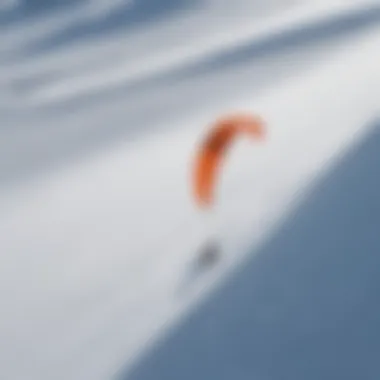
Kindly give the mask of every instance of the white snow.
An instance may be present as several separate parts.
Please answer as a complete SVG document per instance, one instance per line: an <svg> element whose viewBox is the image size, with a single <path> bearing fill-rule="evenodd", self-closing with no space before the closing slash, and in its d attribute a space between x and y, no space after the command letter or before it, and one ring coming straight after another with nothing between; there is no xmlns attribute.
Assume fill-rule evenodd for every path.
<svg viewBox="0 0 380 380"><path fill-rule="evenodd" d="M318 46L315 63L308 65L308 46L295 47L279 58L291 59L277 83L275 65L264 72L267 80L260 93L256 93L255 78L249 77L253 93L244 82L256 59L238 64L225 72L207 73L200 79L188 77L184 83L159 87L155 96L153 87L134 100L128 99L128 91L122 92L115 101L104 102L69 116L57 116L57 130L88 128L102 120L122 124L134 106L154 103L161 98L183 99L185 112L175 106L150 122L155 132L142 134L136 139L122 138L67 161L46 171L30 172L28 178L2 188L0 202L0 297L3 303L0 318L0 377L6 379L54 380L65 379L108 379L121 367L131 365L145 349L187 313L239 264L246 247L260 244L300 198L300 194L324 171L366 134L371 121L380 116L380 27L374 25L349 34L348 38L325 41ZM82 91L91 93L124 81L172 70L215 53L215 49L229 50L248 40L253 41L269 33L284 33L284 28L301 28L371 6L379 13L379 3L372 1L343 1L317 4L304 3L297 12L283 10L270 20L251 24L241 14L242 24L232 32L220 26L220 35L209 36L211 41L194 39L191 45L162 52L153 65L143 65L144 55L133 61L127 56L116 59L114 65L87 67L78 71L72 65L64 77L28 93L31 103L13 103L20 108L12 116L15 130L30 124L29 137L49 132L49 123L55 118L44 114L51 101L62 102ZM209 216L202 215L192 202L189 189L191 159L207 125L217 116L237 109L247 110L261 115L267 123L268 137L263 144L240 140L226 163L220 183L215 213ZM193 281L194 291L180 293L190 264L210 235L217 236L224 248L224 262L208 276ZM2 126L3 145L8 145L11 160L26 153L19 149ZM0 67L5 83L9 73L27 70L28 64L23 68L4 64ZM37 63L38 71L50 70L49 57L42 55ZM81 60L80 48L67 48L67 60ZM196 21L197 12L210 13L211 20L213 9L210 5L202 10L187 11ZM42 151L50 144L36 137L36 147ZM131 128L149 130L149 126L138 120ZM27 123L16 118L21 112L30 113ZM202 108L191 101L195 94L202 103ZM32 108L43 99L42 111ZM307 64L291 60L292 54ZM42 122L47 124L42 132L37 129ZM262 64L278 59L269 57ZM112 46L117 57L119 47Z"/></svg>

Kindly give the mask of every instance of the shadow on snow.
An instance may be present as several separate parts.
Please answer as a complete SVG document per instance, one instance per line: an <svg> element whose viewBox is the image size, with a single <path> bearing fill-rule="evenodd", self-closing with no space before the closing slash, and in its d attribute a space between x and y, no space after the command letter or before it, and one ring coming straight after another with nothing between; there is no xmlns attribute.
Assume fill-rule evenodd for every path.
<svg viewBox="0 0 380 380"><path fill-rule="evenodd" d="M122 5L116 4L114 8L108 11L106 7L98 16L86 18L82 18L62 30L52 33L32 44L22 52L22 56L29 56L39 53L43 53L52 50L81 38L95 37L105 33L121 30L127 31L133 28L143 28L148 23L155 22L161 19L168 17L174 13L180 11L197 6L202 0L197 0L193 1L187 0L123 0ZM48 8L64 7L56 1L51 2L41 1L30 1L34 5L24 9L21 13L30 11L37 12L47 12L46 10L42 11L42 7L40 3L50 3ZM91 10L91 2L88 1L83 4L88 4L89 14ZM74 6L72 11L74 15L77 11ZM102 0L106 4L107 0ZM70 1L74 4L74 0ZM92 6L96 7L96 3ZM65 7L69 6L66 3Z"/></svg>
<svg viewBox="0 0 380 380"><path fill-rule="evenodd" d="M378 355L380 348L380 305L379 300L380 278L380 177L378 171L380 163L380 120L376 121L370 134L336 165L313 189L293 214L257 252L253 252L249 259L196 310L178 325L167 337L148 352L133 369L118 376L118 380L180 379L184 380L197 378L227 380L263 379L267 380L322 379L379 379Z"/></svg>
<svg viewBox="0 0 380 380"><path fill-rule="evenodd" d="M253 70L257 61L270 58L275 60L275 56L288 51L304 48L315 48L333 39L338 39L346 35L351 35L363 29L372 27L380 23L380 5L372 5L374 6L339 15L323 21L319 21L282 32L249 41L244 44L235 46L225 51L202 58L194 62L186 63L177 68L172 68L137 80L121 81L120 85L114 85L108 89L102 88L101 92L95 92L90 94L74 96L63 104L57 106L57 110L62 109L70 109L96 101L100 101L125 94L131 96L148 89L163 85L169 85L188 78L194 79L198 76L212 74L240 64L246 64L251 61Z"/></svg>

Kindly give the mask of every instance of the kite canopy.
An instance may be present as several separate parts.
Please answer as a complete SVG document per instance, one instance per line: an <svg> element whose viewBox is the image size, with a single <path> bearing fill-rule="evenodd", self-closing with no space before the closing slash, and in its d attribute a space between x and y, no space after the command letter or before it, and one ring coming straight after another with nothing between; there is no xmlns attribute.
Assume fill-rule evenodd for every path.
<svg viewBox="0 0 380 380"><path fill-rule="evenodd" d="M235 114L217 120L211 127L196 154L193 176L193 193L197 204L203 208L208 208L213 205L215 188L218 174L229 147L237 137L247 135L255 139L263 139L265 132L264 122L257 116L246 114Z"/></svg>

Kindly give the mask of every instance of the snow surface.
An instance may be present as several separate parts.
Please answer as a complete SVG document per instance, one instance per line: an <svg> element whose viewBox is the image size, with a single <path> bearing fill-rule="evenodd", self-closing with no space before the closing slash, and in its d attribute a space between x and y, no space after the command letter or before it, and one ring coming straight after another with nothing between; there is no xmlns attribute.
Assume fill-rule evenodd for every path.
<svg viewBox="0 0 380 380"><path fill-rule="evenodd" d="M376 299L380 242L376 232L379 209L377 171L380 110L380 1L265 1L265 6L256 1L162 1L159 8L154 1L82 1L58 3L7 1L0 5L0 291L3 306L0 318L0 377L6 379L173 379L202 378L229 379L360 378L377 379L380 332L375 323L380 316ZM214 213L204 216L193 205L189 188L191 162L198 142L214 117L238 109L259 113L267 123L268 139L262 144L239 140L225 165ZM189 268L210 237L222 246L221 260L211 271L193 276Z"/></svg>

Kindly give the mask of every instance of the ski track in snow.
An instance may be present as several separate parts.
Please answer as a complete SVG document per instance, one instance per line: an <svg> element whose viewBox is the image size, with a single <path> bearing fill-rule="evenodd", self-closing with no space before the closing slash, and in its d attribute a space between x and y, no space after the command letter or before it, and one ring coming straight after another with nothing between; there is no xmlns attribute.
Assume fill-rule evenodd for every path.
<svg viewBox="0 0 380 380"><path fill-rule="evenodd" d="M19 14L24 2L0 3L0 154L0 295L3 303L0 318L0 355L3 359L0 377L6 379L110 379L122 368L122 378L151 378L136 366L152 345L165 335L204 300L247 258L267 240L323 173L371 132L372 121L379 117L380 81L380 3L376 1L325 1L313 2L269 1L266 7L259 7L256 2L200 1L190 5L184 1L178 9L159 10L160 16L144 19L144 13L136 7L137 22L111 29L109 23L118 11L132 12L138 1L127 5L124 1L75 3L42 16L35 10ZM240 108L261 114L268 124L268 140L261 145L240 141L229 158L219 187L217 212L206 219L193 207L189 192L189 171L193 152L208 123L221 113ZM221 263L207 275L188 279L190 265L209 236L217 237L224 249Z"/></svg>

